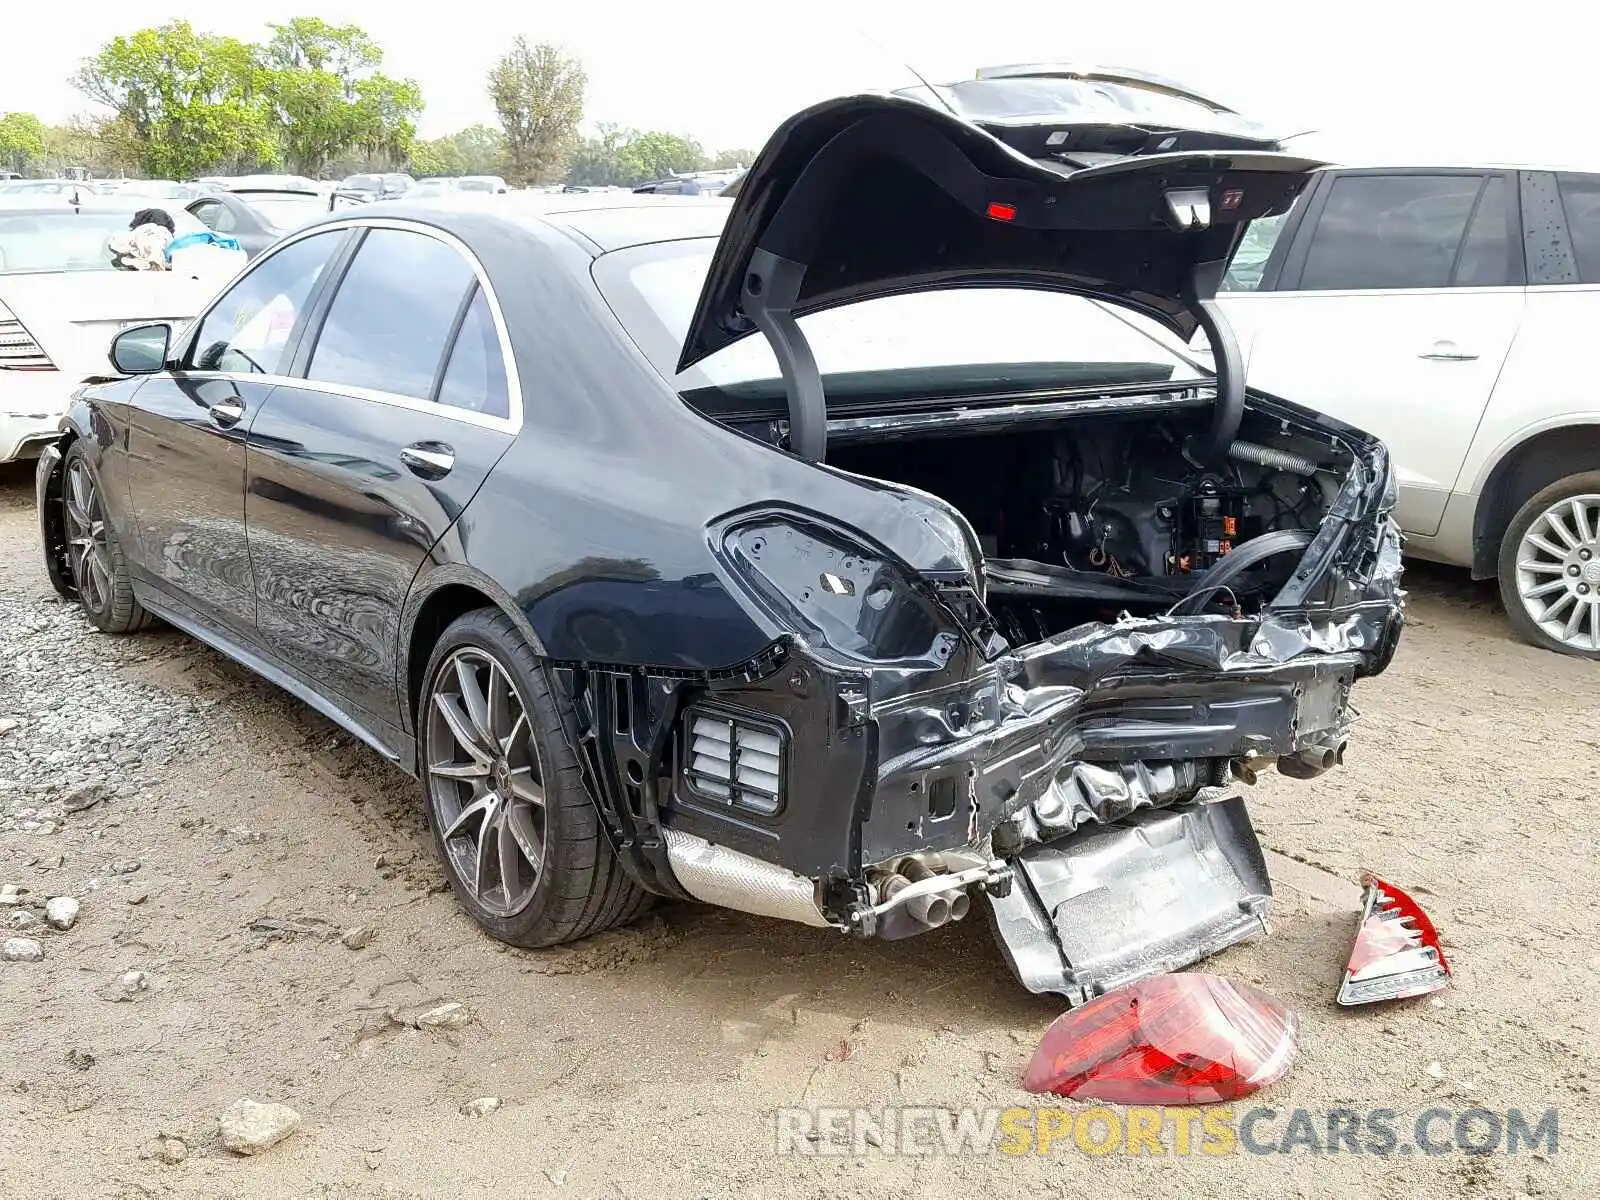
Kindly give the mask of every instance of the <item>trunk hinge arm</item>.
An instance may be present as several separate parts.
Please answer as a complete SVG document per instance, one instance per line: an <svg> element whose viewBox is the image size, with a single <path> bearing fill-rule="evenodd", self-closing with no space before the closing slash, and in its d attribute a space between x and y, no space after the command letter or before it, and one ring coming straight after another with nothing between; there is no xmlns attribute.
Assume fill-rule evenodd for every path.
<svg viewBox="0 0 1600 1200"><path fill-rule="evenodd" d="M822 378L811 349L793 313L807 266L758 247L753 253L744 280L741 301L743 312L765 336L778 362L787 396L790 450L807 460L818 462L825 460L827 441L826 404Z"/></svg>
<svg viewBox="0 0 1600 1200"><path fill-rule="evenodd" d="M1232 251L1229 255L1221 259L1194 263L1184 289L1183 301L1207 337L1212 352L1217 391L1212 423L1205 437L1194 444L1190 453L1201 466L1221 464L1238 433L1245 407L1245 370L1237 340L1215 298ZM1176 230L1198 232L1211 226L1210 194L1206 188L1177 188L1166 191L1167 223Z"/></svg>

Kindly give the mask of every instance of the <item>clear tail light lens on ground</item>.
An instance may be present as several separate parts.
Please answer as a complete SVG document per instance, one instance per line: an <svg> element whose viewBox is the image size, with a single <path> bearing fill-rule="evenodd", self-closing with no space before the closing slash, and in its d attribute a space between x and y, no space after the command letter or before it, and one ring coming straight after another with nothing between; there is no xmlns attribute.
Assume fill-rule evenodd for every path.
<svg viewBox="0 0 1600 1200"><path fill-rule="evenodd" d="M1347 1006L1428 994L1450 987L1451 971L1442 953L1438 932L1418 904L1408 894L1368 873L1362 878L1366 888L1361 922L1337 997L1338 1003Z"/></svg>
<svg viewBox="0 0 1600 1200"><path fill-rule="evenodd" d="M1249 1095L1284 1076L1297 1052L1298 1016L1274 998L1254 988L1203 972L1153 977L1113 991L1058 1018L1047 1031L1026 1072L1024 1083L1030 1092L1132 1104L1190 1105L1230 1101Z"/></svg>

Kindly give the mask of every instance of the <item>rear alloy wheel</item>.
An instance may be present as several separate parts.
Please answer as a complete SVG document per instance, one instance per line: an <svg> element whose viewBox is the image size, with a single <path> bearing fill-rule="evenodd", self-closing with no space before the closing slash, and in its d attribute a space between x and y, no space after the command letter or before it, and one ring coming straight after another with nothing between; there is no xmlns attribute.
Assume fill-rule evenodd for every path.
<svg viewBox="0 0 1600 1200"><path fill-rule="evenodd" d="M150 619L134 597L124 557L106 514L99 482L81 440L69 447L63 464L62 513L68 565L80 605L93 624L106 633L125 633L143 629Z"/></svg>
<svg viewBox="0 0 1600 1200"><path fill-rule="evenodd" d="M1513 517L1502 546L1498 573L1502 595L1512 626L1524 640L1562 653L1600 659L1600 473L1590 473L1561 480L1537 494Z"/></svg>
<svg viewBox="0 0 1600 1200"><path fill-rule="evenodd" d="M428 717L428 786L435 820L453 874L469 887L476 904L495 918L511 918L524 910L532 899L544 859L546 816L545 797L526 706L507 673L489 654L472 646L453 651L439 664Z"/></svg>
<svg viewBox="0 0 1600 1200"><path fill-rule="evenodd" d="M623 869L603 831L575 755L570 704L557 699L542 664L510 619L492 608L462 616L445 630L432 652L417 710L420 765L429 820L452 886L464 909L492 936L518 946L539 947L574 940L638 917L652 900Z"/></svg>

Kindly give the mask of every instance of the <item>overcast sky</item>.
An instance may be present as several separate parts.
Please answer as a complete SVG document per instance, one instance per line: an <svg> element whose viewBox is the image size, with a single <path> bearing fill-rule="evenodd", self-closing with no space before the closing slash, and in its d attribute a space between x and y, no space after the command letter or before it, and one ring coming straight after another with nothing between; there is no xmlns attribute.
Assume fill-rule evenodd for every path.
<svg viewBox="0 0 1600 1200"><path fill-rule="evenodd" d="M812 0L786 5L769 0L530 4L462 0L426 5L385 0L248 0L241 4L72 0L63 6L11 0L0 45L0 111L29 110L54 123L91 106L66 83L77 63L114 35L179 17L212 32L259 40L267 23L312 11L332 22L360 24L383 46L386 72L418 80L428 103L420 131L431 138L494 116L481 81L513 35L558 42L582 59L589 74L586 124L602 121L690 134L712 149L758 146L779 120L805 104L833 95L912 84L905 62L937 82L968 76L977 65L1056 60L1138 67L1177 79L1286 134L1313 127L1320 134L1292 143L1297 150L1342 159L1478 157L1500 161L1585 161L1594 107L1593 59L1573 4L1523 0L1493 25L1473 17L1479 6L1412 0L1260 5L1246 18L1243 7L1202 3L997 0L957 5L899 0Z"/></svg>

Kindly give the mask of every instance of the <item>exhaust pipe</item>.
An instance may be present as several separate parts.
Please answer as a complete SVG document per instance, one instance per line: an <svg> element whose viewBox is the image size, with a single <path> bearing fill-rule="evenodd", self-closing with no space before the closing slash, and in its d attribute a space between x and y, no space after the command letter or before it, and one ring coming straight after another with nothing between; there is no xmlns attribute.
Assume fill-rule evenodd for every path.
<svg viewBox="0 0 1600 1200"><path fill-rule="evenodd" d="M1294 778L1303 779L1314 778L1343 763L1348 740L1342 739L1337 742L1324 743L1308 747L1292 755L1279 758L1277 764L1279 772Z"/></svg>
<svg viewBox="0 0 1600 1200"><path fill-rule="evenodd" d="M920 923L930 928L937 928L945 924L951 917L951 904L946 896L938 894L916 896L905 905L907 912ZM883 882L881 892L884 902L892 902L899 893L911 885L912 881L905 874L896 873L888 876Z"/></svg>
<svg viewBox="0 0 1600 1200"><path fill-rule="evenodd" d="M697 836L665 828L662 832L672 873L687 893L705 903L748 913L792 921L819 927L832 926L816 905L814 882L787 870L726 847L714 845Z"/></svg>

